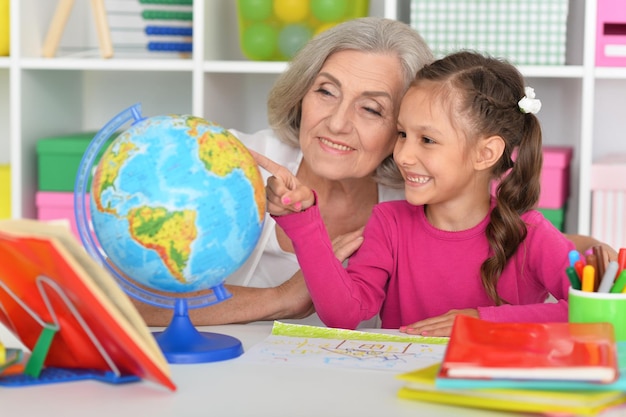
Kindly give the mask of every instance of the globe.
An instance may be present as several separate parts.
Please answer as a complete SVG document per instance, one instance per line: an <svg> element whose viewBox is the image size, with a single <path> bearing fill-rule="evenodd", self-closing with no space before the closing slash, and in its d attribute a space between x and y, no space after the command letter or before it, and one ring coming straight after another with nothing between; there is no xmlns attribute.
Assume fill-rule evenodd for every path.
<svg viewBox="0 0 626 417"><path fill-rule="evenodd" d="M170 362L199 362L225 359L242 353L240 341L222 334L218 346L226 339L225 352L215 354L215 335L197 332L188 317L188 308L196 308L222 301L230 296L223 285L224 280L247 260L258 241L265 217L265 191L262 177L252 155L236 137L218 124L191 115L163 115L146 118L141 116L140 105L135 105L118 114L94 137L81 161L75 187L75 204L78 230L87 251L110 271L129 295L154 305L174 309L174 316L166 331L156 333L158 342ZM89 211L85 206L85 194L90 180ZM197 357L188 353L202 351L206 347L211 353ZM119 133L120 127L130 121L132 126ZM103 153L104 143L110 143Z"/></svg>
<svg viewBox="0 0 626 417"><path fill-rule="evenodd" d="M263 223L265 211L265 197L262 178L253 158L244 146L230 133L221 126L197 117L181 115L149 117L136 123L117 137L103 154L93 174L90 198L91 218L98 242L111 261L126 275L141 284L162 291L181 293L209 289L220 284L244 263L257 243Z"/></svg>

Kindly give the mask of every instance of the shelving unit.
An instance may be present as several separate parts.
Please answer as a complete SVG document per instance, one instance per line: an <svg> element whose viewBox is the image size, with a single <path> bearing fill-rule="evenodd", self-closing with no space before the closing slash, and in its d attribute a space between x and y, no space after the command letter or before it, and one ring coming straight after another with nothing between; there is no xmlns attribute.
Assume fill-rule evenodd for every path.
<svg viewBox="0 0 626 417"><path fill-rule="evenodd" d="M12 217L35 217L36 165L35 146L38 138L89 130L97 130L121 110L140 101L146 116L168 113L190 113L242 131L252 132L266 127L266 96L277 75L287 67L286 62L256 62L245 59L239 50L236 8L234 0L194 1L194 53L189 57L162 57L157 54L139 57L116 56L106 60L99 57L89 1L76 2L56 58L41 58L40 51L56 2L48 0L11 0L11 28L11 57L0 57L0 164L12 163ZM566 145L575 147L571 168L571 188L565 231L589 234L591 213L590 176L592 160L609 153L626 152L626 143L617 136L626 129L626 111L621 101L626 91L626 68L595 68L596 0L569 0L567 66L532 66L519 68L545 104L539 114L544 130L544 142L549 145ZM411 3L407 0L370 0L370 14L409 21ZM77 55L68 53L67 48L78 41L92 50Z"/></svg>

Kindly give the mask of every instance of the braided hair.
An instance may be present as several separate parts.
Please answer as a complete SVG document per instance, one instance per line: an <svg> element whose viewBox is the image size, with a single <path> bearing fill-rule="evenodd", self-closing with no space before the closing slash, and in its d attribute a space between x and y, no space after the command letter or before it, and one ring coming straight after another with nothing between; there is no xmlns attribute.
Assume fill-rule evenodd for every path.
<svg viewBox="0 0 626 417"><path fill-rule="evenodd" d="M535 207L538 201L540 188L540 174L542 163L542 136L539 122L535 115L521 111L517 103L525 94L523 77L515 67L505 61L462 50L422 68L417 74L416 81L429 80L441 82L451 95L458 99L454 110L459 112L461 121L467 129L468 141L496 135L504 139L505 147L503 154L492 168L491 174L493 179L501 179L496 191L496 204L491 213L486 232L490 248L490 256L482 263L480 271L482 284L489 297L498 305L506 303L497 293L497 282L506 264L526 237L527 229L520 215ZM514 163L513 156L515 151L517 155Z"/></svg>

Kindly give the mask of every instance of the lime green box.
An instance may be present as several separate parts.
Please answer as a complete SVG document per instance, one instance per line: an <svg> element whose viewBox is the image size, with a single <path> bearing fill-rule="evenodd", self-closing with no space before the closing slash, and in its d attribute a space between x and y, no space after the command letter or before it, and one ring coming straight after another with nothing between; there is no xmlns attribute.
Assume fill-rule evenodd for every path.
<svg viewBox="0 0 626 417"><path fill-rule="evenodd" d="M0 219L7 218L11 217L11 202L10 169L10 165L0 165Z"/></svg>
<svg viewBox="0 0 626 417"><path fill-rule="evenodd" d="M537 210L541 212L547 220L548 220L558 229L563 232L564 230L564 224L566 208L565 206L558 209L554 209L538 208Z"/></svg>
<svg viewBox="0 0 626 417"><path fill-rule="evenodd" d="M73 192L74 190L76 176L83 156L93 138L97 132L85 132L80 133L39 139L37 143L38 171L38 189L41 191L60 191ZM112 140L112 137L101 149L96 162Z"/></svg>

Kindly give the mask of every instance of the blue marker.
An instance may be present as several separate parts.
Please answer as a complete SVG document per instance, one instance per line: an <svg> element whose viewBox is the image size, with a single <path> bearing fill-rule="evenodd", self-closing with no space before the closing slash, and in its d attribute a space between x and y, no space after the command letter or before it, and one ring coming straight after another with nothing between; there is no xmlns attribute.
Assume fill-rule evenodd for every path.
<svg viewBox="0 0 626 417"><path fill-rule="evenodd" d="M575 265L576 261L581 260L581 258L580 253L576 250L571 250L568 255L570 264L572 267Z"/></svg>

